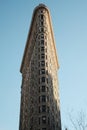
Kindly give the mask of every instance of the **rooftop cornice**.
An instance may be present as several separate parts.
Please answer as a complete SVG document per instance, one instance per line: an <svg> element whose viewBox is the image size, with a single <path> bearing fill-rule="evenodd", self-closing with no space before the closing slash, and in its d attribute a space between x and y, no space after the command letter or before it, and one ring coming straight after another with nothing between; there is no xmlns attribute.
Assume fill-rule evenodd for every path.
<svg viewBox="0 0 87 130"><path fill-rule="evenodd" d="M48 10L49 10L47 6L46 5L41 3L40 5L39 3L39 5L35 7L34 11L35 11L40 8L44 8Z"/></svg>

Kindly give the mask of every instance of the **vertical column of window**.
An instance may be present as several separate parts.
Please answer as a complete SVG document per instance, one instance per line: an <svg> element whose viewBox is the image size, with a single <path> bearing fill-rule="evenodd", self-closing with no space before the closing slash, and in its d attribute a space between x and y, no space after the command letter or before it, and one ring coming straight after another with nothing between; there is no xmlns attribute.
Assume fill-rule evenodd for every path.
<svg viewBox="0 0 87 130"><path fill-rule="evenodd" d="M45 73L46 73L45 70L45 50L44 39L44 35L43 20L43 15L41 15L40 19L41 17L41 22L40 20L41 24L41 26L40 30L41 28L40 33L41 33L40 36L40 41L39 48L40 46L39 52L40 50L39 56L40 57L38 57L40 62L38 63L40 63L39 66L40 64L39 69L39 74L40 76L39 81L41 89L40 87L39 89L39 93L41 91L42 92L46 92L46 89L45 84L46 80ZM40 94L39 99L39 103L40 101L42 105L40 106L39 107L39 113L45 113L46 111L46 103L45 105L46 101L46 95L44 94ZM42 124L46 124L46 116L42 116ZM40 84L44 84L43 86Z"/></svg>
<svg viewBox="0 0 87 130"><path fill-rule="evenodd" d="M40 16L40 26L43 27L44 25L44 15L42 13Z"/></svg>

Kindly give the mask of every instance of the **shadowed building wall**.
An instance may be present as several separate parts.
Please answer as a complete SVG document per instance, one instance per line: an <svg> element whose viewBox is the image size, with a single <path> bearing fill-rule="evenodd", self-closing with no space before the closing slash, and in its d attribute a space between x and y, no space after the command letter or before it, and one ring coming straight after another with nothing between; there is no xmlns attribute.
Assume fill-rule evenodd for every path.
<svg viewBox="0 0 87 130"><path fill-rule="evenodd" d="M20 119L19 130L61 130L61 125L60 108L59 89L58 81L57 76L57 71L59 68L56 51L55 44L52 27L50 15L50 13L48 9L45 5L41 4L35 8L32 19L30 29L27 40L24 53L20 71L22 74L21 96L20 113Z"/></svg>

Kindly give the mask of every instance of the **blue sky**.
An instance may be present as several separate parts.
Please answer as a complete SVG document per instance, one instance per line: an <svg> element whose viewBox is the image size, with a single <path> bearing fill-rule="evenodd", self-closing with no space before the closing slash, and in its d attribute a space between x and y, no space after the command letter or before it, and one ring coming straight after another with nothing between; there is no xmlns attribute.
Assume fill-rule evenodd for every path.
<svg viewBox="0 0 87 130"><path fill-rule="evenodd" d="M72 115L76 117L78 112L82 110L86 113L87 113L87 56L87 4L87 0L55 0L57 1L51 0L53 1L47 0L25 0L27 1L21 0L14 0L16 1L10 0L0 0L0 130L18 130L19 126L19 122L20 100L21 77L21 75L19 71L26 41L29 29L33 11L34 7L36 7L39 3L43 3L47 5L50 10L51 14L55 38L58 57L60 68L58 74L60 91L61 113L62 122L63 128L67 125L70 130L74 129L71 127L69 119L68 114L70 111Z"/></svg>

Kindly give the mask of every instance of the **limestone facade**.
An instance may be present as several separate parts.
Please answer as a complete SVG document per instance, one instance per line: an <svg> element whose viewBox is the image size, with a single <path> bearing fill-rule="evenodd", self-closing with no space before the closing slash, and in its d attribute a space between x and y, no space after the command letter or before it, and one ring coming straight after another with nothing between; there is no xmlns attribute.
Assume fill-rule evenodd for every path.
<svg viewBox="0 0 87 130"><path fill-rule="evenodd" d="M60 108L59 89L59 87L57 75L57 71L59 68L58 60L57 57L55 44L52 27L50 14L49 10L45 5L41 4L35 8L32 19L30 29L27 40L24 53L20 71L21 71L22 75L21 95L20 114L20 119L19 130L61 130L61 125Z"/></svg>

